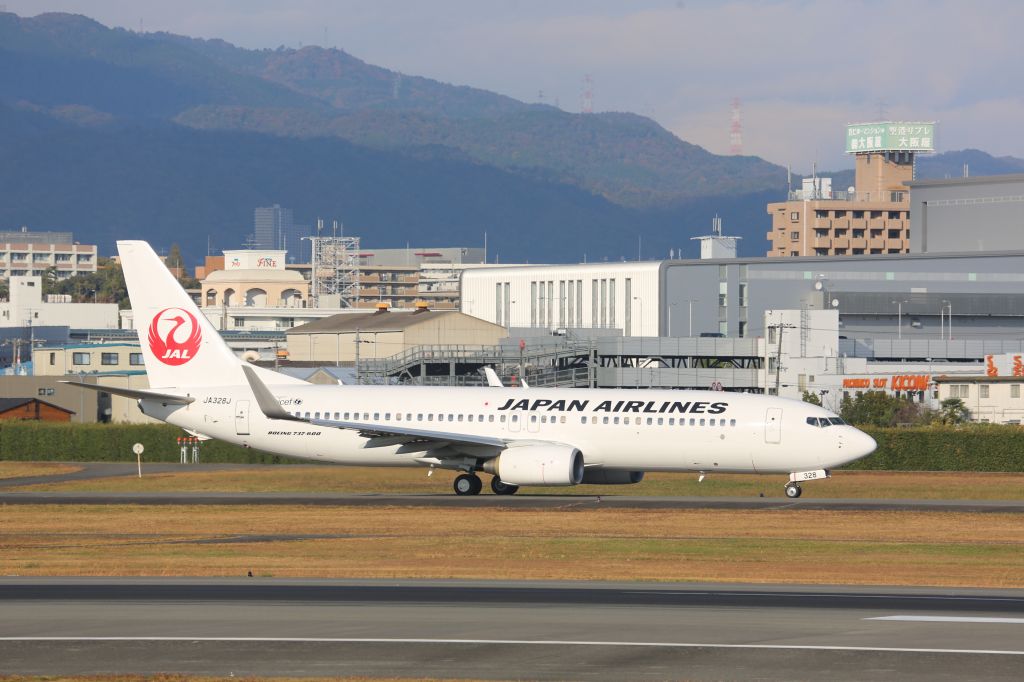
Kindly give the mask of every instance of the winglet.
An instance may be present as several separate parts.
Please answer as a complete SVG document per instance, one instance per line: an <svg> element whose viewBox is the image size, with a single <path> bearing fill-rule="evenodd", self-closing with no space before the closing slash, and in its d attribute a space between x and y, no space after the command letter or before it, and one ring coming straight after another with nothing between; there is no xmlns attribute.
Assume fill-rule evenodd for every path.
<svg viewBox="0 0 1024 682"><path fill-rule="evenodd" d="M488 366L484 366L482 370L485 375L489 387L504 387L500 379L494 369Z"/></svg>
<svg viewBox="0 0 1024 682"><path fill-rule="evenodd" d="M288 413L258 377L252 367L242 364L242 370L251 388L257 403L261 411L267 418L298 421L302 420Z"/></svg>

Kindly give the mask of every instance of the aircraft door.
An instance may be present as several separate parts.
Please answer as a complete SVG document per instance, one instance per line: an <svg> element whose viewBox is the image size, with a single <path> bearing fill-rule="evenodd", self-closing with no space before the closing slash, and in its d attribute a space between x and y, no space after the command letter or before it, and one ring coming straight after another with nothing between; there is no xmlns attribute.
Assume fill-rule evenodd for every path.
<svg viewBox="0 0 1024 682"><path fill-rule="evenodd" d="M517 432L521 430L520 415L518 414L512 414L508 416L508 428L510 432Z"/></svg>
<svg viewBox="0 0 1024 682"><path fill-rule="evenodd" d="M532 413L528 415L524 415L524 418L527 419L526 425L529 432L536 433L539 431L539 416Z"/></svg>
<svg viewBox="0 0 1024 682"><path fill-rule="evenodd" d="M769 408L766 410L765 427L765 442L769 444L781 444L782 408Z"/></svg>
<svg viewBox="0 0 1024 682"><path fill-rule="evenodd" d="M250 400L236 401L235 417L236 435L249 435L250 431L249 426L249 410Z"/></svg>

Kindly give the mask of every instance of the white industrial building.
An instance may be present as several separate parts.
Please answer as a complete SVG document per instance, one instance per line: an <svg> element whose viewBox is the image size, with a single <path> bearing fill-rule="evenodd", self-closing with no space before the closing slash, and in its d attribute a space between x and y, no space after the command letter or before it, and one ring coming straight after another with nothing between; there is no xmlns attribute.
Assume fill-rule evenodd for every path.
<svg viewBox="0 0 1024 682"><path fill-rule="evenodd" d="M622 329L625 336L659 336L661 261L648 262L606 263L548 266L513 266L482 268L465 271L462 277L462 312L509 328L584 329Z"/></svg>
<svg viewBox="0 0 1024 682"><path fill-rule="evenodd" d="M118 325L118 305L114 303L72 303L67 296L49 296L45 301L42 292L42 278L38 276L11 276L9 287L9 297L7 301L0 301L0 327L28 327L61 326L77 328L104 329L116 329Z"/></svg>

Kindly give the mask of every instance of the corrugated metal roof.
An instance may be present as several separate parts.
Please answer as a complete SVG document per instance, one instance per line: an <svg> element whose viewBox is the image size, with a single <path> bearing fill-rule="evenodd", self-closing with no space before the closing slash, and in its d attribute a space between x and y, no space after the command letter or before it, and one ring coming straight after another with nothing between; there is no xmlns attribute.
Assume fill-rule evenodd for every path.
<svg viewBox="0 0 1024 682"><path fill-rule="evenodd" d="M483 324L491 324L456 311L434 311L427 310L412 312L372 312L364 314L341 314L335 315L295 327L287 331L288 335L299 334L354 332L358 329L362 332L402 331L429 320L436 320L440 317L455 315L472 319Z"/></svg>

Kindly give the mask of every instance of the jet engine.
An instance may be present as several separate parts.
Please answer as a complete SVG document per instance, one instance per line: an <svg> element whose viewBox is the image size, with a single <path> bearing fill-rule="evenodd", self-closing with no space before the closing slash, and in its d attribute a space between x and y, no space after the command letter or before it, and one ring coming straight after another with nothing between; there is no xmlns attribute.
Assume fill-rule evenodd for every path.
<svg viewBox="0 0 1024 682"><path fill-rule="evenodd" d="M585 484L617 485L622 484L635 484L641 482L645 472L641 471L632 471L601 469L591 469L586 471L581 482Z"/></svg>
<svg viewBox="0 0 1024 682"><path fill-rule="evenodd" d="M520 486L560 486L580 484L584 477L584 459L582 453L577 449L567 446L550 444L552 445L530 445L506 449L501 455L484 463L483 470L498 476L503 483Z"/></svg>

